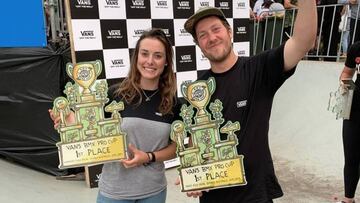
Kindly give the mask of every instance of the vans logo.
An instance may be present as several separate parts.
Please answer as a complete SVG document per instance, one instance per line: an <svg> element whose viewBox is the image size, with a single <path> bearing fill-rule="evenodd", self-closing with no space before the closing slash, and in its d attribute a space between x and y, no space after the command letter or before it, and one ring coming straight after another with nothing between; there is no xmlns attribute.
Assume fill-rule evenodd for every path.
<svg viewBox="0 0 360 203"><path fill-rule="evenodd" d="M81 40L86 39L88 40L89 39L96 39L95 35L93 30L83 30L85 31L80 31L81 36L79 36L80 41Z"/></svg>
<svg viewBox="0 0 360 203"><path fill-rule="evenodd" d="M246 27L244 26L240 26L242 27L237 27L236 30L236 34L240 35L248 33L246 31Z"/></svg>
<svg viewBox="0 0 360 203"><path fill-rule="evenodd" d="M76 3L78 4L75 4L75 8L86 8L90 9L94 7L91 2L91 0L77 0Z"/></svg>
<svg viewBox="0 0 360 203"><path fill-rule="evenodd" d="M118 5L118 0L105 0L107 5L109 6L112 5Z"/></svg>
<svg viewBox="0 0 360 203"><path fill-rule="evenodd" d="M229 6L228 2L221 2L219 3L220 7L228 7Z"/></svg>
<svg viewBox="0 0 360 203"><path fill-rule="evenodd" d="M96 177L95 182L99 182L99 181L101 177L101 172L100 174L96 174Z"/></svg>
<svg viewBox="0 0 360 203"><path fill-rule="evenodd" d="M108 36L105 37L108 39L120 39L124 37L121 35L121 30L108 30Z"/></svg>
<svg viewBox="0 0 360 203"><path fill-rule="evenodd" d="M124 59L115 59L111 60L110 68L122 68L126 67L125 62L124 64Z"/></svg>
<svg viewBox="0 0 360 203"><path fill-rule="evenodd" d="M77 0L78 5L91 5L91 0Z"/></svg>
<svg viewBox="0 0 360 203"><path fill-rule="evenodd" d="M167 1L157 1L157 5L160 6L167 6Z"/></svg>
<svg viewBox="0 0 360 203"><path fill-rule="evenodd" d="M199 57L201 62L207 62L208 60L208 59L201 51L200 57Z"/></svg>
<svg viewBox="0 0 360 203"><path fill-rule="evenodd" d="M203 7L209 7L210 6L209 2L200 2L200 6Z"/></svg>
<svg viewBox="0 0 360 203"><path fill-rule="evenodd" d="M237 27L237 31L240 33L246 32L246 27L244 26L242 27Z"/></svg>
<svg viewBox="0 0 360 203"><path fill-rule="evenodd" d="M119 30L108 30L108 34L111 36L121 36L121 31Z"/></svg>
<svg viewBox="0 0 360 203"><path fill-rule="evenodd" d="M238 108L239 108L243 107L247 105L247 100L242 100L244 101L239 101L236 103L237 107Z"/></svg>
<svg viewBox="0 0 360 203"><path fill-rule="evenodd" d="M241 50L237 51L238 55L239 56L245 56L245 50Z"/></svg>
<svg viewBox="0 0 360 203"><path fill-rule="evenodd" d="M181 58L183 60L191 60L191 55L182 55Z"/></svg>
<svg viewBox="0 0 360 203"><path fill-rule="evenodd" d="M124 64L123 59L114 59L116 60L111 60L112 64L115 65L123 65Z"/></svg>
<svg viewBox="0 0 360 203"><path fill-rule="evenodd" d="M135 6L144 6L144 0L132 0L132 4Z"/></svg>
<svg viewBox="0 0 360 203"><path fill-rule="evenodd" d="M144 33L145 30L141 29L137 30L134 30L134 34L136 35L140 35Z"/></svg>
<svg viewBox="0 0 360 203"><path fill-rule="evenodd" d="M131 4L130 8L135 9L143 9L147 8L145 6L144 0L132 0L132 6Z"/></svg>
<svg viewBox="0 0 360 203"><path fill-rule="evenodd" d="M169 33L169 29L162 29L163 32L167 35L171 34Z"/></svg>
<svg viewBox="0 0 360 203"><path fill-rule="evenodd" d="M80 31L82 36L84 37L87 36L94 36L94 31Z"/></svg>
<svg viewBox="0 0 360 203"><path fill-rule="evenodd" d="M239 2L237 6L240 8L245 8L245 2Z"/></svg>
<svg viewBox="0 0 360 203"><path fill-rule="evenodd" d="M188 33L185 29L181 28L183 29L180 29L180 33L183 34L187 34Z"/></svg>
<svg viewBox="0 0 360 203"><path fill-rule="evenodd" d="M178 3L180 7L189 7L190 5L189 1L179 1Z"/></svg>
<svg viewBox="0 0 360 203"><path fill-rule="evenodd" d="M191 63L192 61L191 55L182 55L180 56L181 60L180 59L179 63Z"/></svg>

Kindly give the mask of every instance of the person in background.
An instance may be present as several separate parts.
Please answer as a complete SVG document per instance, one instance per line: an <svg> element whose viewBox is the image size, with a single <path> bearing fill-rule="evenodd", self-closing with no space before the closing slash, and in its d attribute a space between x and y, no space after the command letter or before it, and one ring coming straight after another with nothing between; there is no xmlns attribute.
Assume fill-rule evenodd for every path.
<svg viewBox="0 0 360 203"><path fill-rule="evenodd" d="M347 88L341 80L347 80L352 79L356 72L357 74L357 78L355 82L356 87L354 91L350 115L350 118L347 120L343 119L343 126L342 131L343 141L344 157L345 161L344 170L344 188L345 192L344 197L339 203L353 203L355 202L354 198L357 185L359 181L360 173L360 155L359 151L360 145L360 93L359 89L360 87L360 74L359 70L360 66L360 40L351 45L348 50L344 68L340 76L340 82L342 87L346 92ZM335 201L339 200L339 198L335 198Z"/></svg>
<svg viewBox="0 0 360 203"><path fill-rule="evenodd" d="M171 124L175 119L179 112L176 96L176 82L173 70L173 55L172 46L165 34L161 29L152 29L143 33L137 43L131 59L130 69L127 77L118 85L114 88L109 88L109 94L110 100L123 101L125 109L121 113L123 119L121 125L122 130L127 133L128 149L128 159L117 162L105 163L103 167L99 184L99 191L97 199L97 203L165 203L167 183L163 161L176 157L176 143L170 141L170 130ZM51 110L49 110L51 117L54 121L55 128L59 122L59 118L55 118ZM74 115L72 112L67 119L68 123L74 122Z"/></svg>
<svg viewBox="0 0 360 203"><path fill-rule="evenodd" d="M256 2L256 0L250 0L250 8L253 9Z"/></svg>
<svg viewBox="0 0 360 203"><path fill-rule="evenodd" d="M272 3L274 3L273 0L258 0L255 5L254 8L255 9L254 12L255 15L257 20L260 21L265 19L269 14L270 9L269 9ZM260 4L261 2L261 6Z"/></svg>
<svg viewBox="0 0 360 203"><path fill-rule="evenodd" d="M319 16L323 15L321 19L323 23L322 25L321 36L323 47L321 52L320 52L324 57L324 61L336 61L336 57L338 53L338 45L340 41L340 32L339 34L338 29L341 19L341 14L342 6L336 5L337 4L337 0L321 0L320 4L321 8L321 11L319 12ZM318 23L320 24L321 21Z"/></svg>
<svg viewBox="0 0 360 203"><path fill-rule="evenodd" d="M241 127L237 134L239 142L237 146L238 154L244 155L244 166L247 185L211 190L207 192L198 191L188 192L187 195L191 197L200 197L200 203L217 203L221 202L242 203L246 202L267 203L271 202L275 199L281 197L283 193L275 174L268 139L269 122L273 99L276 92L285 81L289 77L294 73L296 65L313 46L316 37L317 25L317 17L315 1L305 0L298 0L298 16L295 23L293 36L284 44L278 47L250 57L238 57L233 50L232 43L233 32L223 12L219 9L211 7L206 7L199 10L185 22L184 27L193 37L195 42L210 62L211 69L198 79L205 80L211 77L215 77L216 89L209 102L219 99L223 104L223 114L224 120L234 122L239 121Z"/></svg>
<svg viewBox="0 0 360 203"><path fill-rule="evenodd" d="M254 20L256 17L255 13L253 11L254 6L256 2L256 0L250 0L250 6L249 10L250 16L248 17L252 20Z"/></svg>
<svg viewBox="0 0 360 203"><path fill-rule="evenodd" d="M43 1L44 11L44 15L46 26L46 33L47 39L50 39L50 16L49 5L47 0L45 0Z"/></svg>
<svg viewBox="0 0 360 203"><path fill-rule="evenodd" d="M359 4L360 0L338 0L338 3L341 4L349 4L351 14L350 25L350 44L354 43L355 42L360 41L360 9Z"/></svg>
<svg viewBox="0 0 360 203"><path fill-rule="evenodd" d="M297 1L299 0L284 0L284 4L283 2L285 8L288 9L292 9L297 8Z"/></svg>
<svg viewBox="0 0 360 203"><path fill-rule="evenodd" d="M261 13L263 2L264 4L264 0L257 0L254 5L253 10L254 15L257 16Z"/></svg>
<svg viewBox="0 0 360 203"><path fill-rule="evenodd" d="M297 0L284 0L284 3L283 3L285 10L286 8L284 23L283 37L283 41L285 41L289 39L289 38L292 34L293 23L295 22L297 5Z"/></svg>
<svg viewBox="0 0 360 203"><path fill-rule="evenodd" d="M255 16L258 21L262 21L266 19L268 17L278 17L282 18L284 15L285 10L282 4L280 3L275 2L272 0L263 0L263 2L261 5L261 7L259 7L259 4L255 4L254 8L254 12L253 12ZM258 1L256 3L260 2L262 1Z"/></svg>
<svg viewBox="0 0 360 203"><path fill-rule="evenodd" d="M341 43L342 56L345 57L346 57L347 53L347 51L350 39L349 35L350 33L350 20L351 14L349 9L349 5L344 5L342 10L341 13L341 20L339 26L339 30L342 34Z"/></svg>

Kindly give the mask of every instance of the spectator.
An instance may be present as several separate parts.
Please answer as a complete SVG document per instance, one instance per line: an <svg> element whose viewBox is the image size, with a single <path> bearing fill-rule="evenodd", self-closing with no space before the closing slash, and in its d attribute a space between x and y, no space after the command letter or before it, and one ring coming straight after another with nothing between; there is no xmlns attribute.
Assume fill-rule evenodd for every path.
<svg viewBox="0 0 360 203"><path fill-rule="evenodd" d="M284 0L284 8L286 9L284 23L283 37L283 41L286 41L292 34L293 23L295 20L297 4L297 0Z"/></svg>
<svg viewBox="0 0 360 203"><path fill-rule="evenodd" d="M321 9L319 15L324 15L320 19L322 20L322 24L321 37L323 45L322 49L320 53L324 56L324 61L336 61L336 57L338 53L337 51L339 42L340 42L340 35L338 31L338 27L341 20L341 13L342 7L340 6L336 6L337 2L337 0L321 0L321 1L320 5L324 6ZM327 6L330 5L332 6Z"/></svg>
<svg viewBox="0 0 360 203"><path fill-rule="evenodd" d="M343 4L349 4L351 13L350 26L350 44L352 44L360 40L360 9L359 4L360 0L338 0L338 3Z"/></svg>
<svg viewBox="0 0 360 203"><path fill-rule="evenodd" d="M351 14L349 9L349 5L344 5L341 14L341 20L339 26L339 30L342 34L341 44L342 56L346 57L347 53L347 51L350 39L349 35L350 33L350 20Z"/></svg>
<svg viewBox="0 0 360 203"><path fill-rule="evenodd" d="M284 13L284 8L280 3L276 3L272 0L258 0L255 5L254 8L254 14L255 14L257 19L259 20L263 20L265 18L269 16L283 17Z"/></svg>
<svg viewBox="0 0 360 203"><path fill-rule="evenodd" d="M262 10L262 6L264 2L264 0L257 0L255 3L253 10L253 12L256 17L259 16Z"/></svg>

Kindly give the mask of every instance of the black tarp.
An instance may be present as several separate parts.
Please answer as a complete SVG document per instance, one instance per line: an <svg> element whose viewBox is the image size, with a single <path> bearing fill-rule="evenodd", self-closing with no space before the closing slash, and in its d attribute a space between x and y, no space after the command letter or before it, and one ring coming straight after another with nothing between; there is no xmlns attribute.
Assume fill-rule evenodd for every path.
<svg viewBox="0 0 360 203"><path fill-rule="evenodd" d="M65 64L70 61L70 50L69 46L64 46L56 49L49 47L45 48L0 48L0 155L19 163L40 171L55 175L66 175L69 171L57 169L59 162L56 144L60 139L58 133L54 130L53 125L48 113L48 109L52 107L52 103L55 98L61 95L67 78L64 74Z"/></svg>

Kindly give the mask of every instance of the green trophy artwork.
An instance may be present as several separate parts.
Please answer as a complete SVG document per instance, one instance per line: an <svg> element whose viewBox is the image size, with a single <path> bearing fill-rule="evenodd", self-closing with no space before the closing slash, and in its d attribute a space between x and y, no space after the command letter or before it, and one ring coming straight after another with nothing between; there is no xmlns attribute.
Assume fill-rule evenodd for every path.
<svg viewBox="0 0 360 203"><path fill-rule="evenodd" d="M180 175L182 190L183 192L196 190L211 189L235 186L246 185L246 181L243 163L243 155L238 155L236 147L238 142L235 132L241 129L238 121L234 123L229 121L220 128L220 126L224 121L223 116L221 112L223 108L221 100L216 100L208 106L211 114L207 112L206 108L209 102L211 96L214 92L216 87L214 78L210 78L206 81L198 81L191 83L183 83L181 86L181 92L183 96L190 104L189 106L185 105L182 106L180 115L184 121L177 120L173 122L171 130L171 139L177 143L177 153L180 160L180 166L178 169ZM227 140L220 140L220 133L227 134ZM184 144L189 134L190 140L189 145ZM194 117L194 108L196 108L196 114Z"/></svg>
<svg viewBox="0 0 360 203"><path fill-rule="evenodd" d="M62 97L57 97L53 103L53 111L55 116L60 116L60 122L57 129L60 135L61 141L56 144L58 148L60 164L58 168L65 168L83 166L98 163L102 163L126 158L126 134L119 128L122 120L121 116L119 112L124 109L124 103L113 101L105 107L105 111L111 113L111 118L104 118L104 106L109 100L107 97L108 86L105 80L96 80L102 70L101 61L100 60L78 63L74 65L69 62L66 66L66 72L75 83L67 82L64 92L68 98ZM75 117L75 123L67 123L65 117L73 110Z"/></svg>

